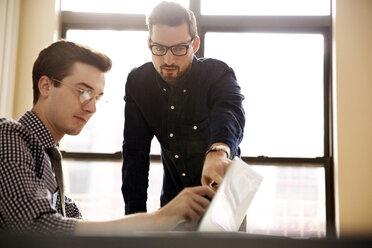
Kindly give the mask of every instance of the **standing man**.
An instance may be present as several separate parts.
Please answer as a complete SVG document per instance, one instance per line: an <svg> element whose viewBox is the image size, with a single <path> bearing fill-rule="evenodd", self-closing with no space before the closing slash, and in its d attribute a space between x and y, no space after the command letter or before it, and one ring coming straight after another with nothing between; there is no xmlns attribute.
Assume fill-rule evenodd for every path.
<svg viewBox="0 0 372 248"><path fill-rule="evenodd" d="M196 187L186 189L181 193L170 203L154 213L148 214L143 213L112 221L101 222L83 221L79 210L72 200L64 196L61 166L61 156L58 150L58 144L65 134L75 135L79 133L96 110L96 103L103 94L105 82L104 73L111 69L111 61L107 56L72 42L64 41L59 41L42 50L33 66L33 81L34 103L33 108L25 113L18 121L2 118L0 120L0 231L63 232L81 234L122 234L129 231L149 231L170 230L185 220L192 224L196 222L205 211L210 202L202 196L206 195L213 197L214 192L207 187Z"/></svg>
<svg viewBox="0 0 372 248"><path fill-rule="evenodd" d="M131 71L127 79L125 95L125 119L123 149L122 191L125 202L125 213L146 212L150 147L151 141L155 134L161 146L161 155L164 171L161 201L162 206L172 200L183 188L203 184L208 186L214 183L220 184L225 173L233 157L240 154L239 145L242 139L245 120L242 104L243 97L238 86L233 70L223 62L213 59L199 59L194 55L199 47L200 39L197 34L197 25L193 12L176 3L168 2L161 2L153 10L146 20L149 30L148 46L152 56L152 62L147 63Z"/></svg>

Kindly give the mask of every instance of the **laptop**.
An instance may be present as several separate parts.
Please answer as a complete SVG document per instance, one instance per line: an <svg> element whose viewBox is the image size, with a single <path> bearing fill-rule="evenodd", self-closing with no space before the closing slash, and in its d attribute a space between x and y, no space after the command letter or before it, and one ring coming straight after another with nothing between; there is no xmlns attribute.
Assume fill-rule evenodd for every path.
<svg viewBox="0 0 372 248"><path fill-rule="evenodd" d="M219 187L198 227L198 231L203 232L237 232L246 214L247 210L253 199L263 179L263 177L256 172L246 163L236 156L232 161L232 162L225 175L223 181Z"/></svg>

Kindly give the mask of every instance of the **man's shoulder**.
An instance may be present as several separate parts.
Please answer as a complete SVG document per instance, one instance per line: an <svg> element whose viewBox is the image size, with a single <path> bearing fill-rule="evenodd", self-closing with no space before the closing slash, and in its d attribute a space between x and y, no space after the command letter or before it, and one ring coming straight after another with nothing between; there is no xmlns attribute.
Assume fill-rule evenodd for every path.
<svg viewBox="0 0 372 248"><path fill-rule="evenodd" d="M235 78L235 74L232 68L228 66L226 62L213 58L199 58L198 60L197 58L195 73L206 79L211 83L214 83L220 81L220 78L224 77L228 77Z"/></svg>
<svg viewBox="0 0 372 248"><path fill-rule="evenodd" d="M35 144L36 139L37 139L27 127L21 123L12 119L4 118L0 118L0 157L2 161L7 161L7 163L18 163L27 161L30 157L29 155Z"/></svg>
<svg viewBox="0 0 372 248"><path fill-rule="evenodd" d="M153 73L155 69L152 62L146 62L146 63L138 67L133 68L130 72L129 75L132 76L141 76L145 75L145 76L150 73Z"/></svg>
<svg viewBox="0 0 372 248"><path fill-rule="evenodd" d="M128 76L126 84L126 88L135 89L146 87L149 87L149 83L151 84L155 81L157 72L156 71L152 63L153 62L148 62L137 68L132 69Z"/></svg>
<svg viewBox="0 0 372 248"><path fill-rule="evenodd" d="M221 60L214 58L206 58L202 57L204 58L198 58L197 61L200 66L208 67L213 68L217 68L215 67L222 68L230 68L227 64L227 63Z"/></svg>
<svg viewBox="0 0 372 248"><path fill-rule="evenodd" d="M16 145L21 142L27 142L32 140L32 133L26 126L22 124L18 121L8 118L0 118L0 141L3 145L2 144L1 149L6 149L6 146L12 146Z"/></svg>
<svg viewBox="0 0 372 248"><path fill-rule="evenodd" d="M24 130L27 128L19 122L13 119L9 118L0 118L0 128L1 132L11 131Z"/></svg>

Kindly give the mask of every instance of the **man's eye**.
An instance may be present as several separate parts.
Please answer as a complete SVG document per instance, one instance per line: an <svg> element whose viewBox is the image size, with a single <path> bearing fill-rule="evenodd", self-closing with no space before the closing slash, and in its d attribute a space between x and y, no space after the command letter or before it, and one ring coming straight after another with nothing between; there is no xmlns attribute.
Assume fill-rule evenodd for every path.
<svg viewBox="0 0 372 248"><path fill-rule="evenodd" d="M183 46L177 46L172 49L177 52L184 51L185 47Z"/></svg>
<svg viewBox="0 0 372 248"><path fill-rule="evenodd" d="M82 92L81 90L81 97L85 100L89 100L90 99L90 95L87 91L83 90Z"/></svg>
<svg viewBox="0 0 372 248"><path fill-rule="evenodd" d="M165 48L160 46L156 46L154 47L156 51L164 51L165 49Z"/></svg>

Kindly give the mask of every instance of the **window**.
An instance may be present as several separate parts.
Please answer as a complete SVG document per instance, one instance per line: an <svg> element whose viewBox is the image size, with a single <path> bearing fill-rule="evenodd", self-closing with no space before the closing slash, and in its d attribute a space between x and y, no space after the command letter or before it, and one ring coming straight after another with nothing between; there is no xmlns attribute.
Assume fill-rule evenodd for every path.
<svg viewBox="0 0 372 248"><path fill-rule="evenodd" d="M324 153L324 132L323 128L324 118L323 99L324 61L324 37L319 34L257 33L228 33L208 32L205 36L205 56L217 58L224 61L234 69L243 94L245 98L244 103L247 120L244 134L245 138L242 143L242 156L298 157L321 157Z"/></svg>
<svg viewBox="0 0 372 248"><path fill-rule="evenodd" d="M247 232L257 234L263 234L279 236L302 237L324 237L326 228L325 215L325 196L324 169L317 165L297 166L293 166L282 164L281 166L273 165L267 165L263 166L253 165L253 169L263 176L264 179L247 213Z"/></svg>
<svg viewBox="0 0 372 248"><path fill-rule="evenodd" d="M290 16L292 15L297 16L326 15L330 15L330 5L329 1L319 0L279 0L281 1L273 0L231 0L227 1L221 0L201 0L201 14L206 15L255 15L278 16Z"/></svg>
<svg viewBox="0 0 372 248"><path fill-rule="evenodd" d="M124 204L121 192L121 169L122 163L119 161L80 161L64 160L64 180L66 184L65 194L76 202L81 212L84 219L91 220L110 220L124 217ZM153 183L149 184L147 208L149 212L155 211L160 205L160 200L159 196L161 191L162 177L163 172L161 162L151 164L149 175L149 181ZM85 180L81 180L83 176Z"/></svg>
<svg viewBox="0 0 372 248"><path fill-rule="evenodd" d="M234 69L245 98L243 102L247 118L244 138L241 146L242 158L264 176L264 180L247 214L246 232L296 237L321 237L334 235L334 219L332 179L332 161L330 100L330 40L331 30L330 1L322 0L270 0L234 0L230 1L204 0L179 1L194 11L198 22L198 31L201 38L201 45L197 57L213 57L224 61ZM151 60L150 53L147 47L147 33L144 14L150 10L146 1L138 1L139 5L123 1L105 1L104 6L96 5L100 1L89 1L89 6L83 1L62 0L62 37L88 45L106 53L113 59L113 69L106 77L105 97L109 102L99 110L79 136L65 138L61 145L67 165L65 169L71 184L67 190L82 208L85 218L111 219L124 215L124 205L120 190L121 184L121 147L123 127L124 91L127 74L131 69ZM154 138L151 153L149 199L147 203L149 211L159 208L159 197L162 181L162 170L159 145ZM86 181L77 183L77 174L86 174Z"/></svg>
<svg viewBox="0 0 372 248"><path fill-rule="evenodd" d="M64 138L61 148L67 151L99 153L114 153L121 150L122 137L124 121L124 99L123 101L125 87L126 77L131 69L142 64L151 59L150 55L147 48L147 32L143 31L125 31L103 30L82 30L68 30L66 34L66 39L78 42L92 47L108 55L113 61L113 66L110 72L106 76L106 83L103 100L106 101L100 107L84 129L78 136L68 136ZM106 45L108 41L111 45Z"/></svg>
<svg viewBox="0 0 372 248"><path fill-rule="evenodd" d="M150 12L155 4L156 6L157 1L151 0L138 0L134 1L112 0L105 0L104 4L101 0L82 0L78 1L72 0L62 0L61 5L61 10L64 11L85 12L98 13L114 13L137 14L146 14ZM186 7L188 6L188 0L176 0L172 2L176 2Z"/></svg>

